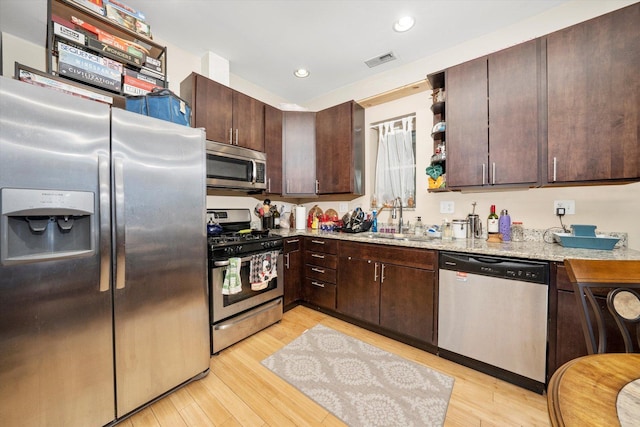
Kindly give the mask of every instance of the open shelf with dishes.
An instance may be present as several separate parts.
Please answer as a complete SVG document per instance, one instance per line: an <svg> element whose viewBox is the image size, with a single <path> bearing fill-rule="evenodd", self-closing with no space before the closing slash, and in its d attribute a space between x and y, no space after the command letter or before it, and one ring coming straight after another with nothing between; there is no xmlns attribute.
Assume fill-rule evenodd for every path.
<svg viewBox="0 0 640 427"><path fill-rule="evenodd" d="M446 191L446 108L445 71L441 71L427 76L432 88L432 102L431 109L433 113L433 126L431 136L433 139L433 154L429 165L426 170L429 186L427 190L431 192L442 191Z"/></svg>
<svg viewBox="0 0 640 427"><path fill-rule="evenodd" d="M53 75L120 96L129 95L143 95L155 88L167 88L166 59L166 47L160 45L152 40L149 25L143 20L144 15L118 1L62 0L48 0L47 45L47 72Z"/></svg>

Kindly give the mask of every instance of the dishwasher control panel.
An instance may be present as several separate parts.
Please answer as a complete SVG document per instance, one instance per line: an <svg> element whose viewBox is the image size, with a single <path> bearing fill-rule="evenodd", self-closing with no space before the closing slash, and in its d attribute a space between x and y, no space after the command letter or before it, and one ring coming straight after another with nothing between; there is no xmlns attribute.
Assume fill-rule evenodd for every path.
<svg viewBox="0 0 640 427"><path fill-rule="evenodd" d="M473 273L493 277L544 284L548 284L549 272L549 266L548 262L526 260L480 255L465 254L461 253L441 252L439 264L440 269L450 270L460 272Z"/></svg>

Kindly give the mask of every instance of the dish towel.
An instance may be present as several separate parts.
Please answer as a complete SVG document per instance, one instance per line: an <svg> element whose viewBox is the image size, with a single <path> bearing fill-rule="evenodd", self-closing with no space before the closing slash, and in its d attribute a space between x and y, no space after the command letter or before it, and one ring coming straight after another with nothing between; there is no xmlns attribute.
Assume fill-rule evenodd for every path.
<svg viewBox="0 0 640 427"><path fill-rule="evenodd" d="M242 286L240 272L242 262L240 258L229 258L229 264L226 269L223 283L222 288L222 295L230 295L239 293L242 289Z"/></svg>
<svg viewBox="0 0 640 427"><path fill-rule="evenodd" d="M249 276L251 284L251 289L254 291L258 291L264 289L268 286L268 282L277 276L277 258L279 254L279 251L273 251L269 252L265 252L253 255L251 258L250 267L250 274Z"/></svg>

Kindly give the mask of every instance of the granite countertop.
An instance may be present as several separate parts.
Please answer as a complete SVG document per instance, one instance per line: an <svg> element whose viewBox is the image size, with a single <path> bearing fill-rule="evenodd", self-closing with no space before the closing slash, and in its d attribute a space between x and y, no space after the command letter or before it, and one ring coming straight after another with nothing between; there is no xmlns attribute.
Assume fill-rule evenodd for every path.
<svg viewBox="0 0 640 427"><path fill-rule="evenodd" d="M624 247L611 250L599 250L566 248L556 243L549 243L536 241L490 243L483 239L454 239L450 241L445 241L423 237L417 238L410 237L403 239L398 239L379 233L347 233L312 230L279 229L272 231L284 237L301 236L318 237L384 245L418 248L478 254L562 262L567 258L595 259L606 260L640 260L640 251Z"/></svg>

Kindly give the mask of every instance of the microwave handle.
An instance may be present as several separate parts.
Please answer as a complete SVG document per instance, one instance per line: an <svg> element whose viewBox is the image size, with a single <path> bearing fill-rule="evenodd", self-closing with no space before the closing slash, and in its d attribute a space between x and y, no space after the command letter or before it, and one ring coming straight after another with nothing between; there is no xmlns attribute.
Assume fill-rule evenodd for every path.
<svg viewBox="0 0 640 427"><path fill-rule="evenodd" d="M255 160L251 160L252 164L252 173L251 182L255 184L257 181L257 165Z"/></svg>

